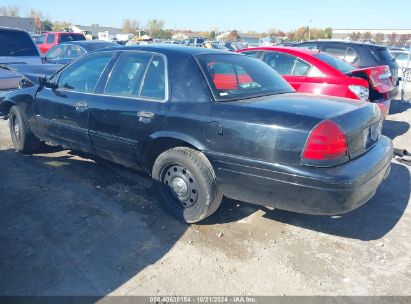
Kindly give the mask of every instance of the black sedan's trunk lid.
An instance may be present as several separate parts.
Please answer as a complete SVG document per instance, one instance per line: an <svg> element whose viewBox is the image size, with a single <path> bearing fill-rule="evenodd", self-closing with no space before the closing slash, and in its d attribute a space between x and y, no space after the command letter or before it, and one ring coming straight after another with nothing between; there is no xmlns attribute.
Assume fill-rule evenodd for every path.
<svg viewBox="0 0 411 304"><path fill-rule="evenodd" d="M278 113L278 111L283 112L285 116L292 115L299 116L301 121L307 119L312 122L311 129L323 120L332 120L339 126L346 136L348 146L349 158L353 159L364 153L374 146L381 136L382 119L380 111L376 105L372 103L336 97L312 95L313 94L303 94L291 93L281 95L256 98L240 102L248 107L262 109Z"/></svg>

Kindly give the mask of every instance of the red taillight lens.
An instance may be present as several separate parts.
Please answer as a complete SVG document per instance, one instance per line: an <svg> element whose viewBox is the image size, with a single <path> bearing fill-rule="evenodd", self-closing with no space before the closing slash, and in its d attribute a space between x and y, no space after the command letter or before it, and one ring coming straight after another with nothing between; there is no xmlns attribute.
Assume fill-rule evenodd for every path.
<svg viewBox="0 0 411 304"><path fill-rule="evenodd" d="M348 150L347 145L346 138L343 132L339 126L335 123L329 120L325 120L316 126L312 131L307 141L303 154L303 158L309 160L330 160L337 159L344 156L348 154Z"/></svg>

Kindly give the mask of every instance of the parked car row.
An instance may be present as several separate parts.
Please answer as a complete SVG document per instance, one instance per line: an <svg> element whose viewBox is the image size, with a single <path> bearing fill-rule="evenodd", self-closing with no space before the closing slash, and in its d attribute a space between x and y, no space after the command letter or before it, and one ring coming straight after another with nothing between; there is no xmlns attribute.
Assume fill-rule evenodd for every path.
<svg viewBox="0 0 411 304"><path fill-rule="evenodd" d="M104 48L86 54L66 65L42 64L55 68L45 76L37 72L38 65L21 65L15 70L31 81L17 90L0 93L0 116L8 119L12 141L16 150L26 153L38 151L41 142L48 142L118 163L131 168L141 170L152 176L160 201L168 212L184 222L192 223L205 219L218 209L223 196L251 203L310 214L341 214L359 207L371 198L380 184L389 174L393 149L391 141L380 133L384 114L375 104L367 102L366 90L361 88L374 81L372 88L381 93L388 89L390 77L385 67L359 70L323 53L289 49L257 49L243 51L249 55L211 49L158 44L154 45ZM326 90L332 78L336 93L348 98L296 93L305 86ZM317 77L323 80L307 85L297 77ZM280 57L288 59L280 62Z"/></svg>
<svg viewBox="0 0 411 304"><path fill-rule="evenodd" d="M298 92L319 94L342 97L359 100L375 102L379 107L382 112L384 117L388 114L391 100L388 94L394 89L392 77L388 66L380 66L360 69L338 58L317 50L297 48L277 47L265 47L240 50L241 53L260 59L274 69L286 79L293 87Z"/></svg>
<svg viewBox="0 0 411 304"><path fill-rule="evenodd" d="M85 36L84 35L80 33L64 32L48 32L41 35L36 39L36 43L38 46L42 54L46 54L48 50L49 50L54 46L60 43L70 42L75 41L82 41L86 40Z"/></svg>
<svg viewBox="0 0 411 304"><path fill-rule="evenodd" d="M399 90L398 71L399 67L398 64L388 48L389 47L384 46L348 41L322 40L317 41L310 41L301 43L295 46L319 50L319 51L328 53L345 61L359 68L365 68L386 65L390 68L393 84L395 86L390 95L392 97L397 95Z"/></svg>

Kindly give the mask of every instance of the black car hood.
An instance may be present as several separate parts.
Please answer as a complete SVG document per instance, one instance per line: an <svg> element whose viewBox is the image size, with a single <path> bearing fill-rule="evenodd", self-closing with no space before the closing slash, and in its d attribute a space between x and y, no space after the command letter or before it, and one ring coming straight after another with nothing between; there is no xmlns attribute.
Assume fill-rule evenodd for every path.
<svg viewBox="0 0 411 304"><path fill-rule="evenodd" d="M48 76L53 74L63 67L63 65L55 64L38 64L34 65L28 64L10 64L6 65L2 65L1 67L15 72L20 74L30 81L36 84L39 84L39 78L41 77Z"/></svg>

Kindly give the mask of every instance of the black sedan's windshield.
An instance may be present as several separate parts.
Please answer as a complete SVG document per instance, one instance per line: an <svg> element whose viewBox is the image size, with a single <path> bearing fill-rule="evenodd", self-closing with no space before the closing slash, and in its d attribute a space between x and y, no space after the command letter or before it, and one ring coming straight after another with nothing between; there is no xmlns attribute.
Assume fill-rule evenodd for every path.
<svg viewBox="0 0 411 304"><path fill-rule="evenodd" d="M226 101L250 98L269 95L294 92L293 88L276 72L267 65L259 60L241 55L220 54L214 55L202 55L197 57L201 67L206 76L217 101Z"/></svg>

